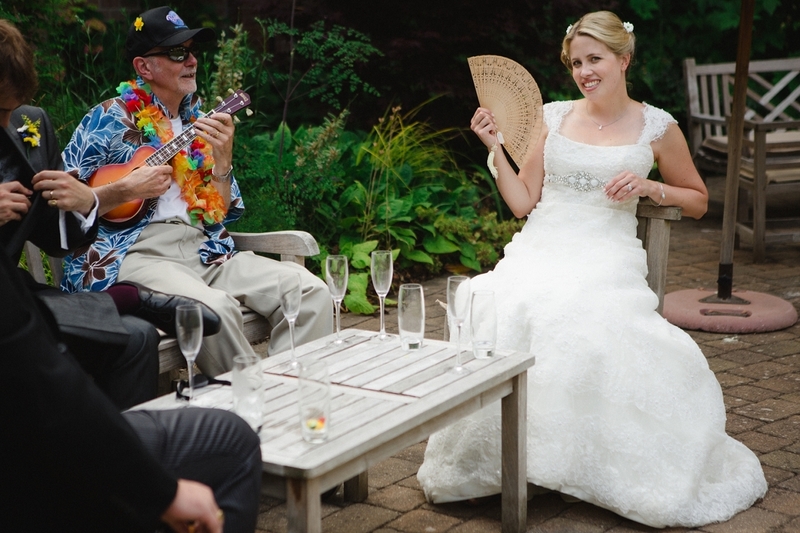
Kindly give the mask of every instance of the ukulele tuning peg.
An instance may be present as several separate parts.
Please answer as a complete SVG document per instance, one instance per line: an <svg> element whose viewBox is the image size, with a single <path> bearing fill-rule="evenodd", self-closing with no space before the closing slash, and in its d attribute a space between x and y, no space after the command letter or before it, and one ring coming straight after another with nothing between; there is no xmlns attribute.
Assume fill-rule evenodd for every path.
<svg viewBox="0 0 800 533"><path fill-rule="evenodd" d="M220 96L216 96L216 101L219 103L221 103L225 100Z"/></svg>

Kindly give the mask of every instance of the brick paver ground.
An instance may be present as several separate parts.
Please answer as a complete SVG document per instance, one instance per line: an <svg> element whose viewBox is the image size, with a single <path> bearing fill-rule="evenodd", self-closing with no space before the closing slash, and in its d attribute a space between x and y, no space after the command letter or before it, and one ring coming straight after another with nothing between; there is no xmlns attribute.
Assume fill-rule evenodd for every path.
<svg viewBox="0 0 800 533"><path fill-rule="evenodd" d="M689 332L701 347L722 386L728 415L727 432L755 451L761 461L770 488L765 498L727 522L690 530L683 528L668 528L668 532L699 531L710 533L800 533L800 323L782 331L754 334L721 334ZM475 505L462 503L431 505L426 502L416 479L416 472L423 459L425 442L407 449L369 470L369 498L363 503L354 504L343 502L341 491L323 503L323 531L333 533L377 532L382 533L476 533L500 531L500 507L498 498ZM722 187L720 182L710 181L712 203L709 212L701 221L687 219L674 223L670 249L667 292L698 287L716 288L722 221ZM528 533L612 533L656 531L586 503L566 503L555 493L532 497L528 505ZM768 248L768 262L753 265L750 249L736 250L734 260L734 288L764 292L786 299L800 309L800 242ZM444 311L435 301L445 301L446 277L424 282L427 311L426 337L441 339L444 334ZM286 531L286 507L282 501L263 496L258 524L259 532L277 533ZM343 315L342 326L378 331L379 323L377 317ZM386 321L388 331L396 332L396 312L389 308Z"/></svg>

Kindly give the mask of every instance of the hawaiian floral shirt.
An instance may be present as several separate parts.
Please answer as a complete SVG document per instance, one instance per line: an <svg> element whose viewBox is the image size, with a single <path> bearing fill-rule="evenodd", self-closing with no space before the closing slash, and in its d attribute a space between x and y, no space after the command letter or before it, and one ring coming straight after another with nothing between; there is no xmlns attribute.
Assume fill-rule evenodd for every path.
<svg viewBox="0 0 800 533"><path fill-rule="evenodd" d="M135 124L130 113L119 99L110 99L94 107L82 120L62 154L67 171L78 170L80 180L86 181L103 165L125 163L131 159L135 150L143 144L145 139ZM146 212L141 220L129 227L121 227L109 224L101 220L96 241L87 247L81 248L64 258L64 275L61 288L67 292L94 291L104 290L115 283L122 262L128 250L151 220L157 204L157 200L147 202ZM208 238L197 252L204 264L216 264L224 262L235 254L234 243L223 224L239 219L244 211L244 205L237 182L231 176L231 204L223 223L204 225L204 233ZM190 118L199 111L200 101L192 95L187 95L181 103L179 111L184 129L190 125ZM163 104L153 94L153 102L163 108Z"/></svg>

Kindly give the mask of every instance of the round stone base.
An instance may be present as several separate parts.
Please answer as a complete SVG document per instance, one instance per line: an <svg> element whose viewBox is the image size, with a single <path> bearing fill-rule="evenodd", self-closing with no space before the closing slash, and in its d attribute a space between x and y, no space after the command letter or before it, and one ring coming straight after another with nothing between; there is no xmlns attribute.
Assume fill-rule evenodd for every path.
<svg viewBox="0 0 800 533"><path fill-rule="evenodd" d="M690 289L673 292L665 295L664 300L663 316L671 323L684 329L723 333L745 333L774 331L792 326L798 319L797 311L792 304L780 298L768 294L751 291L733 291L732 300L740 299L750 303L733 303L703 302L703 298L715 298L716 290Z"/></svg>

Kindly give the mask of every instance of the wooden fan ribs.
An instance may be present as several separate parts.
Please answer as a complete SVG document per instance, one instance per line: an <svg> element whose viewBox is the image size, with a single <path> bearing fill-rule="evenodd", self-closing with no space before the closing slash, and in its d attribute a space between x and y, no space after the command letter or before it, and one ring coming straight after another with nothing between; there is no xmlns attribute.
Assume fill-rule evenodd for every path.
<svg viewBox="0 0 800 533"><path fill-rule="evenodd" d="M478 97L481 106L491 109L495 116L499 130L503 133L506 151L519 164L524 163L529 147L537 141L542 126L542 100L537 84L528 71L518 63L501 56L486 55L467 58Z"/></svg>

